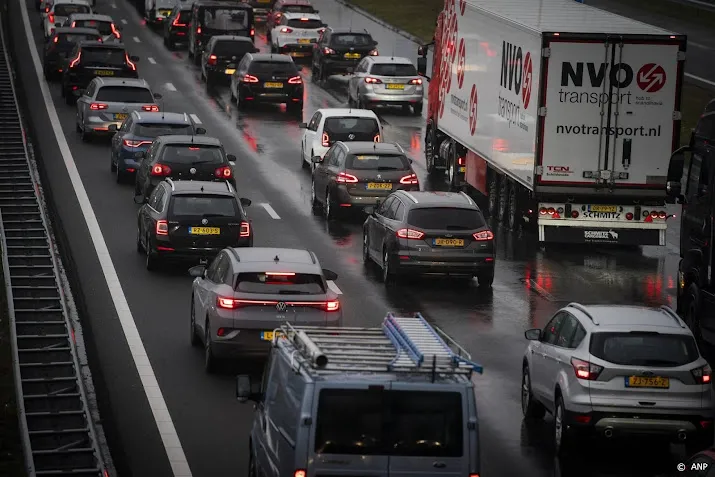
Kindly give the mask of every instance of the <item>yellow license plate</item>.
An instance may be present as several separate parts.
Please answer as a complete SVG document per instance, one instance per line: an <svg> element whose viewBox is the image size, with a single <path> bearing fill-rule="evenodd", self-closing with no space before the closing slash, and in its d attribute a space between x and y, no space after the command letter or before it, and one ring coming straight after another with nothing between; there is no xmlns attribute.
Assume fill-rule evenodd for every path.
<svg viewBox="0 0 715 477"><path fill-rule="evenodd" d="M618 207L616 206L604 205L592 205L588 207L591 212L600 212L613 213L618 211Z"/></svg>
<svg viewBox="0 0 715 477"><path fill-rule="evenodd" d="M110 70L95 70L94 73L97 76L114 76L115 72Z"/></svg>
<svg viewBox="0 0 715 477"><path fill-rule="evenodd" d="M386 89L397 90L403 90L405 89L405 85L403 84L386 84Z"/></svg>
<svg viewBox="0 0 715 477"><path fill-rule="evenodd" d="M345 53L344 56L345 58L350 59L357 59L361 58L361 55L358 53Z"/></svg>
<svg viewBox="0 0 715 477"><path fill-rule="evenodd" d="M188 232L192 235L220 235L221 228L215 227L190 227Z"/></svg>
<svg viewBox="0 0 715 477"><path fill-rule="evenodd" d="M460 246L464 246L464 240L462 239L452 239L442 238L438 238L434 240L434 244L438 246L454 246L452 247Z"/></svg>
<svg viewBox="0 0 715 477"><path fill-rule="evenodd" d="M392 188L392 184L390 183L368 183L367 185L367 189L372 190L391 190Z"/></svg>
<svg viewBox="0 0 715 477"><path fill-rule="evenodd" d="M125 120L128 116L127 114L117 113L115 114L114 115L114 119L117 120Z"/></svg>
<svg viewBox="0 0 715 477"><path fill-rule="evenodd" d="M305 57L306 55L306 53L300 52L292 52L291 51L290 56L295 57Z"/></svg>
<svg viewBox="0 0 715 477"><path fill-rule="evenodd" d="M300 43L304 45L310 43L310 39L308 38L300 38L299 40L298 38L298 43Z"/></svg>
<svg viewBox="0 0 715 477"><path fill-rule="evenodd" d="M274 89L278 89L283 88L283 83L269 82L265 83L264 82L264 87L267 88Z"/></svg>
<svg viewBox="0 0 715 477"><path fill-rule="evenodd" d="M225 72L225 74L230 75L234 74L236 70L237 69L226 69Z"/></svg>
<svg viewBox="0 0 715 477"><path fill-rule="evenodd" d="M170 16L171 12L171 10L161 10L160 9L159 14L165 16L163 17L167 17Z"/></svg>
<svg viewBox="0 0 715 477"><path fill-rule="evenodd" d="M626 381L626 387L653 388L669 388L669 378L659 377L633 376L629 376Z"/></svg>
<svg viewBox="0 0 715 477"><path fill-rule="evenodd" d="M272 331L263 331L265 332L261 332L261 339L264 340L268 341L272 341L274 337L274 332Z"/></svg>
<svg viewBox="0 0 715 477"><path fill-rule="evenodd" d="M465 173L466 171L466 166L462 166L458 168L460 173Z"/></svg>

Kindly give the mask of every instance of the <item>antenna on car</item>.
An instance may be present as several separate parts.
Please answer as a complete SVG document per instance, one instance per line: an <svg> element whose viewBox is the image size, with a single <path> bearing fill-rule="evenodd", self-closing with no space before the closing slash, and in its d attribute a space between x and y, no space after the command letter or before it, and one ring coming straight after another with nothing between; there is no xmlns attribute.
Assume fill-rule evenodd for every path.
<svg viewBox="0 0 715 477"><path fill-rule="evenodd" d="M279 262L279 258L277 254L274 259L274 260L276 263Z"/></svg>

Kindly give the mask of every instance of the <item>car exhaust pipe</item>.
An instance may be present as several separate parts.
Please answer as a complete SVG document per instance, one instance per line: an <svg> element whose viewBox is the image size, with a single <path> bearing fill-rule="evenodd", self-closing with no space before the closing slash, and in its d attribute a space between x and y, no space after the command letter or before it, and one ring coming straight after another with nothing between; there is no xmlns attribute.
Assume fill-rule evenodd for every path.
<svg viewBox="0 0 715 477"><path fill-rule="evenodd" d="M611 438L613 435L613 429L609 427L610 428L606 428L604 432L604 436L607 438Z"/></svg>
<svg viewBox="0 0 715 477"><path fill-rule="evenodd" d="M677 432L677 440L681 442L686 440L687 439L687 435L685 431L681 430Z"/></svg>

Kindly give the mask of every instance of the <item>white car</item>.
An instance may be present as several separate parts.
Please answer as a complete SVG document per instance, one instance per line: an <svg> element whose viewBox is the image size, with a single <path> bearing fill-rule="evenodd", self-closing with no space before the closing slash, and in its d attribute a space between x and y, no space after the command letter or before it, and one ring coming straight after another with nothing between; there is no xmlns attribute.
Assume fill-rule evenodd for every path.
<svg viewBox="0 0 715 477"><path fill-rule="evenodd" d="M89 1L85 0L55 0L52 6L50 7L46 17L43 21L43 31L46 39L51 37L57 27L62 26L72 14L89 14L93 13L92 8Z"/></svg>
<svg viewBox="0 0 715 477"><path fill-rule="evenodd" d="M313 157L318 156L322 158L336 141L348 142L357 141L366 141L383 142L383 129L378 117L373 111L361 109L339 109L320 109L316 111L308 123L302 123L300 126L304 131L301 143L301 156L303 167L313 164Z"/></svg>
<svg viewBox="0 0 715 477"><path fill-rule="evenodd" d="M325 25L320 18L318 14L312 13L292 13L286 12L281 17L279 24L272 28L270 37L271 41L271 52L287 54L294 57L306 57L312 55L313 47L324 30Z"/></svg>

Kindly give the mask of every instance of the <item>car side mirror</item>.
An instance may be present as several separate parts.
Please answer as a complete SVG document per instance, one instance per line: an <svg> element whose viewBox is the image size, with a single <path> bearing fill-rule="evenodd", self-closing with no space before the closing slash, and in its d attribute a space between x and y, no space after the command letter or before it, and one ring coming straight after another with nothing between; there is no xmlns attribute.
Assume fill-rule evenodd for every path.
<svg viewBox="0 0 715 477"><path fill-rule="evenodd" d="M113 132L117 132L118 130L118 128L116 124L110 124L108 127L108 131Z"/></svg>
<svg viewBox="0 0 715 477"><path fill-rule="evenodd" d="M158 93L154 93L153 95L154 99L161 100L163 96L162 95Z"/></svg>
<svg viewBox="0 0 715 477"><path fill-rule="evenodd" d="M206 129L204 128L196 128L196 134L199 135L203 135L207 133Z"/></svg>
<svg viewBox="0 0 715 477"><path fill-rule="evenodd" d="M374 207L370 206L363 208L364 213L371 216L372 215L374 214Z"/></svg>
<svg viewBox="0 0 715 477"><path fill-rule="evenodd" d="M319 14L319 10L314 10L313 14L314 13L315 14ZM323 24L323 26L327 26L327 24Z"/></svg>
<svg viewBox="0 0 715 477"><path fill-rule="evenodd" d="M540 340L542 330L537 328L538 329L530 329L526 331L525 332L525 338L531 341L536 341Z"/></svg>
<svg viewBox="0 0 715 477"><path fill-rule="evenodd" d="M234 162L238 161L236 156L232 154L228 154L227 157L228 160Z"/></svg>
<svg viewBox="0 0 715 477"><path fill-rule="evenodd" d="M426 77L427 67L427 58L423 56L417 59L417 69L419 76L421 76Z"/></svg>
<svg viewBox="0 0 715 477"><path fill-rule="evenodd" d="M190 276L196 278L203 278L205 274L206 269L205 266L201 265L196 265L198 266L191 267L188 272Z"/></svg>
<svg viewBox="0 0 715 477"><path fill-rule="evenodd" d="M146 202L145 198L143 194L138 195L134 196L134 200L135 204L143 204Z"/></svg>
<svg viewBox="0 0 715 477"><path fill-rule="evenodd" d="M254 48L253 51L253 53L259 53L260 51L260 49L258 48Z"/></svg>
<svg viewBox="0 0 715 477"><path fill-rule="evenodd" d="M247 207L251 205L252 203L252 201L250 199L246 198L240 198L240 202L242 206Z"/></svg>
<svg viewBox="0 0 715 477"><path fill-rule="evenodd" d="M140 57L136 56L130 56L130 60L134 62L138 62L140 61Z"/></svg>
<svg viewBox="0 0 715 477"><path fill-rule="evenodd" d="M379 42L378 44L378 41L373 41L373 46L378 46Z"/></svg>
<svg viewBox="0 0 715 477"><path fill-rule="evenodd" d="M413 164L414 161L412 160L414 159L408 158L409 163L412 164Z"/></svg>
<svg viewBox="0 0 715 477"><path fill-rule="evenodd" d="M318 164L319 164L323 162L323 158L319 156L313 156L311 160L312 160L313 163Z"/></svg>
<svg viewBox="0 0 715 477"><path fill-rule="evenodd" d="M238 401L242 403L246 403L248 401L259 402L262 397L260 392L254 392L252 383L249 375L238 375L236 382L236 396Z"/></svg>
<svg viewBox="0 0 715 477"><path fill-rule="evenodd" d="M307 129L307 123L303 123L305 122L299 124L299 128L303 129Z"/></svg>
<svg viewBox="0 0 715 477"><path fill-rule="evenodd" d="M322 272L326 280L333 281L335 281L338 277L337 273L331 270L327 269L323 269Z"/></svg>

